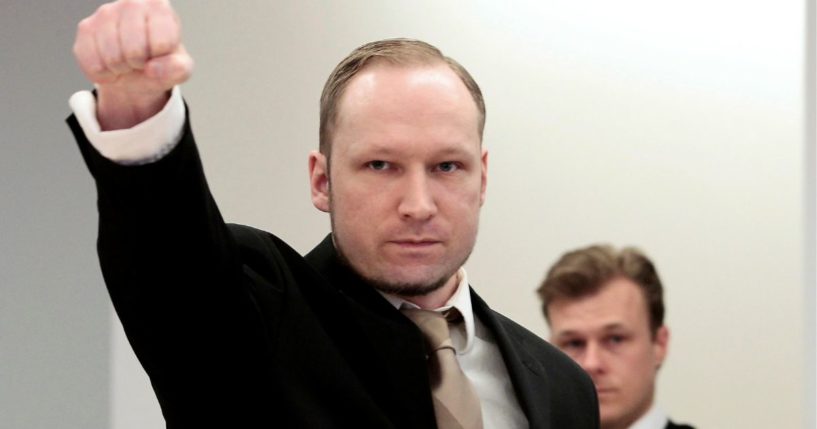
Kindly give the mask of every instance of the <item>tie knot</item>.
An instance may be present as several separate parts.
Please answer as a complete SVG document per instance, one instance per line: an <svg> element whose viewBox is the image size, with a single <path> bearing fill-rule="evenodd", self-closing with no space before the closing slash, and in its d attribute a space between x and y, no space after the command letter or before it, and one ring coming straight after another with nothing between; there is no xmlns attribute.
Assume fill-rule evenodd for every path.
<svg viewBox="0 0 817 429"><path fill-rule="evenodd" d="M445 348L449 348L453 350L453 345L451 341L448 325L448 318L453 317L452 321L461 317L455 309L448 311L444 314L436 311L415 309L403 309L402 312L407 317L421 330L432 352Z"/></svg>

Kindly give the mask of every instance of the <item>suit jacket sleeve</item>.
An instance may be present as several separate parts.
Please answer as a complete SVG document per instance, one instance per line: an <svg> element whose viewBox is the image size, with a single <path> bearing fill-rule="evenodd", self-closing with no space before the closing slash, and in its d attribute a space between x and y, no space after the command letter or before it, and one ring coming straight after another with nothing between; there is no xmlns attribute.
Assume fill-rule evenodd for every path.
<svg viewBox="0 0 817 429"><path fill-rule="evenodd" d="M224 400L229 394L219 397L206 393L213 387L241 392L252 388L254 380L264 378L257 369L270 366L268 349L270 345L268 326L276 321L269 319L270 312L262 319L232 236L209 192L188 119L180 142L171 152L157 162L138 166L123 166L110 161L98 153L87 140L73 115L67 119L97 187L99 219L98 250L103 276L116 311L123 324L129 341L150 378L169 426L175 414L189 415L187 408L225 407ZM274 310L277 301L275 296L264 304ZM272 249L272 261L281 256ZM274 283L275 276L264 279Z"/></svg>

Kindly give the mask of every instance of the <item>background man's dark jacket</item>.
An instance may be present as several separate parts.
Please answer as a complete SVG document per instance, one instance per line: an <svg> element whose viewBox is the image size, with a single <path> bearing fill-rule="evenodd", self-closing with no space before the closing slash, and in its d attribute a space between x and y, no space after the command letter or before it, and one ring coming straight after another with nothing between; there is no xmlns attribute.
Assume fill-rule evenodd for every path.
<svg viewBox="0 0 817 429"><path fill-rule="evenodd" d="M665 429L694 429L694 427L684 424L677 424L671 421L668 421L667 426L666 424Z"/></svg>

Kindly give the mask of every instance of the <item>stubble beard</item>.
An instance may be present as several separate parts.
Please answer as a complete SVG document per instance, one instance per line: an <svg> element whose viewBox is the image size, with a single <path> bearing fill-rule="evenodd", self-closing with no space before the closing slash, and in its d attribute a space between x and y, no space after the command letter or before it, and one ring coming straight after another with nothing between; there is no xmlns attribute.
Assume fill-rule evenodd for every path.
<svg viewBox="0 0 817 429"><path fill-rule="evenodd" d="M452 271L441 276L434 281L423 283L395 282L386 279L373 277L368 275L357 268L346 254L336 233L335 220L332 210L330 208L330 220L332 231L333 243L341 263L346 266L373 287L381 292L388 294L407 297L415 297L428 295L442 288L456 273L464 264L470 255L470 250L455 267Z"/></svg>

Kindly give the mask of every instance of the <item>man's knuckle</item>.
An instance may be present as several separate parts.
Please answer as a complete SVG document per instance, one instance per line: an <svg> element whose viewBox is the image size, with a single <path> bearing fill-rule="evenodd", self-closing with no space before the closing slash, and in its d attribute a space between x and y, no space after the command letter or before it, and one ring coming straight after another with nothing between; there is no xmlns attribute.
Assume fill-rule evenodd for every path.
<svg viewBox="0 0 817 429"><path fill-rule="evenodd" d="M124 50L124 55L126 59L133 60L138 60L136 61L144 60L147 56L145 50L138 47L129 47Z"/></svg>
<svg viewBox="0 0 817 429"><path fill-rule="evenodd" d="M85 54L81 44L80 45L79 41L75 41L75 42L72 46L72 52L77 59L81 61L84 58L82 58Z"/></svg>
<svg viewBox="0 0 817 429"><path fill-rule="evenodd" d="M113 14L115 6L113 3L107 3L98 7L95 13L96 16L105 17L107 17Z"/></svg>
<svg viewBox="0 0 817 429"><path fill-rule="evenodd" d="M77 34L80 35L90 33L93 29L93 25L94 21L91 17L87 17L78 22L77 27Z"/></svg>
<svg viewBox="0 0 817 429"><path fill-rule="evenodd" d="M124 66L125 64L125 59L120 55L115 55L107 57L107 62L109 66L109 68L120 68Z"/></svg>
<svg viewBox="0 0 817 429"><path fill-rule="evenodd" d="M170 41L164 38L162 38L157 40L152 43L152 52L158 55L166 54L171 51L172 45Z"/></svg>
<svg viewBox="0 0 817 429"><path fill-rule="evenodd" d="M118 50L108 49L101 49L100 52L102 62L110 69L116 68L122 64L124 60Z"/></svg>
<svg viewBox="0 0 817 429"><path fill-rule="evenodd" d="M184 61L186 73L187 73L188 77L191 75L195 67L195 63L194 59L190 56L186 56Z"/></svg>
<svg viewBox="0 0 817 429"><path fill-rule="evenodd" d="M91 61L85 63L83 67L87 74L95 76L102 75L108 72L107 67L103 64L97 61Z"/></svg>
<svg viewBox="0 0 817 429"><path fill-rule="evenodd" d="M132 11L139 11L143 13L147 12L148 14L152 9L150 3L144 0L123 0L127 3L123 3L123 7Z"/></svg>

